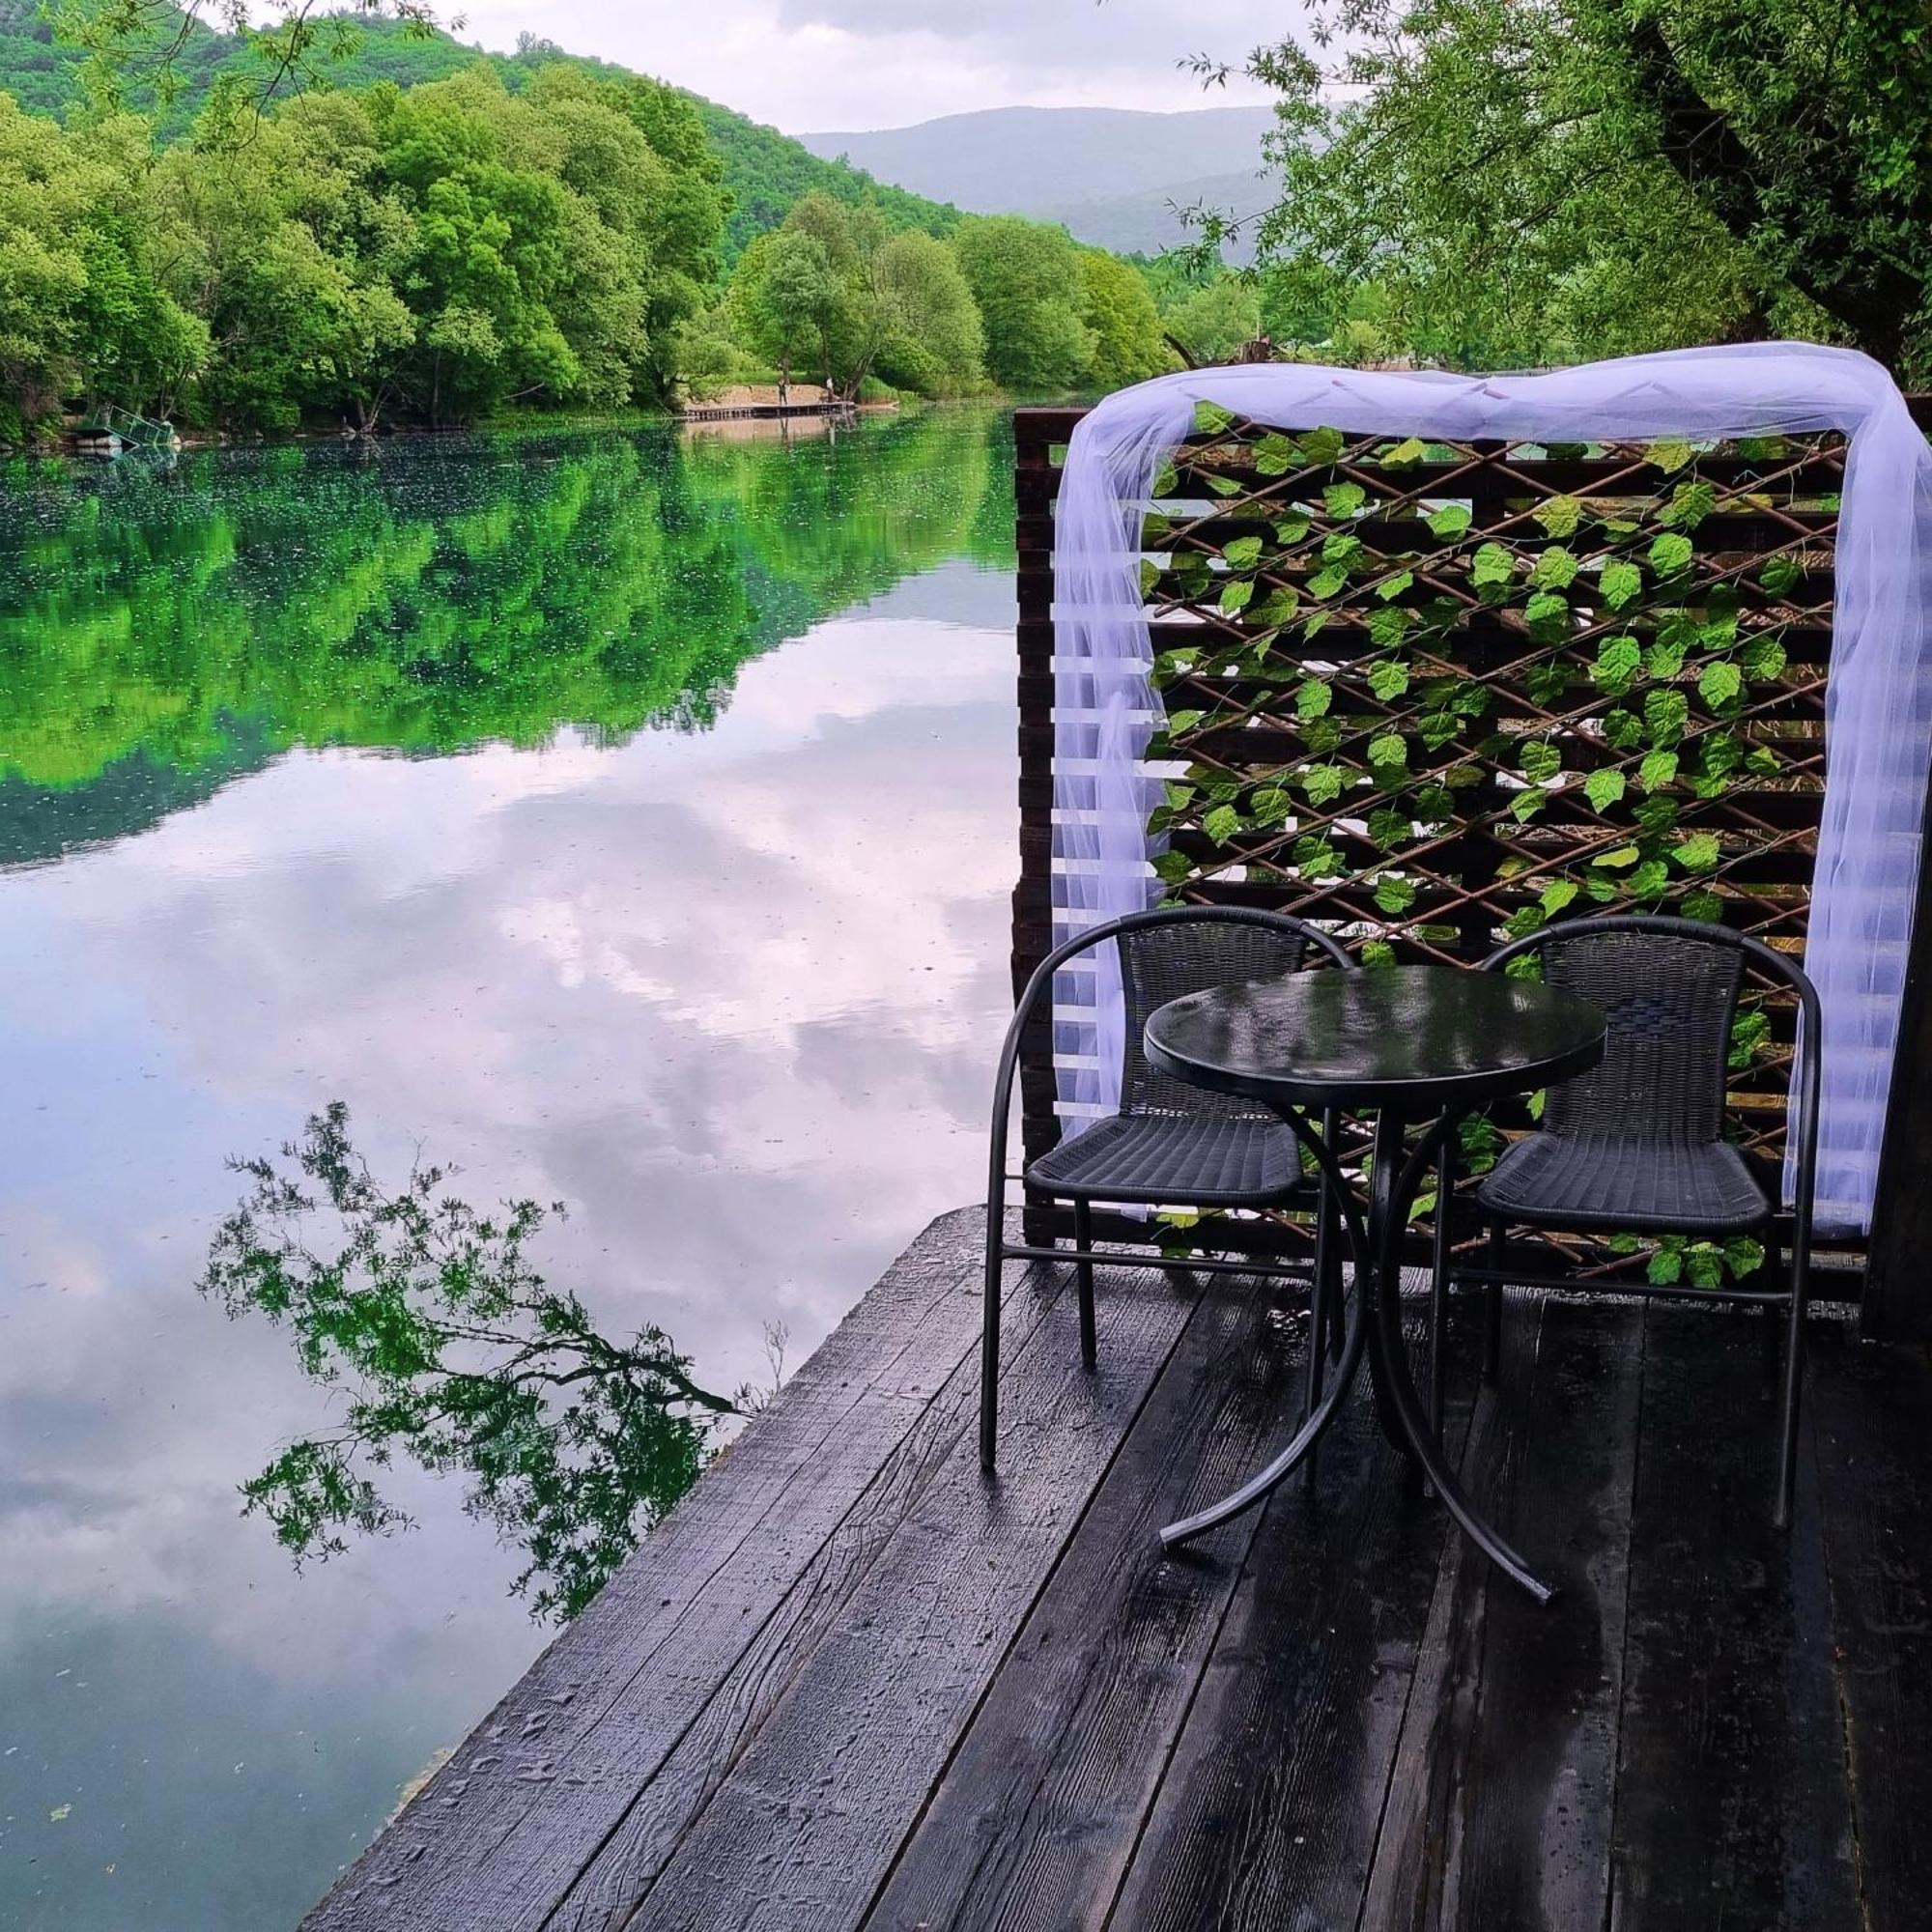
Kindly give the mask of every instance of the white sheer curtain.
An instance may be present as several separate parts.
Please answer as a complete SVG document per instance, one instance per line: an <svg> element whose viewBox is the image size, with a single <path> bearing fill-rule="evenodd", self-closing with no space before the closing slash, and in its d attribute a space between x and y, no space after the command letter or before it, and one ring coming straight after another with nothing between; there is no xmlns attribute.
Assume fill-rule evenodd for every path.
<svg viewBox="0 0 1932 1932"><path fill-rule="evenodd" d="M1162 378L1108 396L1076 426L1062 479L1055 541L1056 691L1055 790L1063 877L1060 932L1147 906L1156 895L1145 825L1159 787L1140 759L1159 712L1139 582L1141 526L1155 477L1206 401L1271 427L1458 440L1587 441L1840 431L1850 440L1836 550L1835 642L1827 696L1827 785L1805 959L1825 1010L1818 1205L1820 1231L1855 1235L1868 1230L1912 915L1932 723L1927 611L1932 547L1932 452L1885 369L1859 353L1776 342L1633 357L1528 377L1466 377L1274 364L1208 369ZM1074 1048L1068 1130L1118 1106L1122 1025L1117 962L1107 956L1057 988L1062 1049Z"/></svg>

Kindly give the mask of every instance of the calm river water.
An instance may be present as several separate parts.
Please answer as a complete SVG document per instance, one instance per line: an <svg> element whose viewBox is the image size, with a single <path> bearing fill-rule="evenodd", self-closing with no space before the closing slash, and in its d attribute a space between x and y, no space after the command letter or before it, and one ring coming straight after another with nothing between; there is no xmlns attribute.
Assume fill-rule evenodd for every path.
<svg viewBox="0 0 1932 1932"><path fill-rule="evenodd" d="M598 432L194 454L171 473L43 464L0 469L0 1926L83 1932L263 1932L290 1925L547 1638L507 1588L521 1563L462 1508L462 1485L397 1466L384 1486L416 1525L296 1573L236 1486L331 1409L273 1329L228 1320L193 1288L215 1222L241 1192L225 1158L270 1151L335 1098L378 1169L453 1162L469 1199L564 1201L535 1259L612 1333L660 1322L718 1389L763 1373L762 1326L781 1321L800 1360L925 1221L980 1187L986 1088L1007 1004L1007 896L1015 866L1009 432L992 412L939 412L824 438Z"/></svg>

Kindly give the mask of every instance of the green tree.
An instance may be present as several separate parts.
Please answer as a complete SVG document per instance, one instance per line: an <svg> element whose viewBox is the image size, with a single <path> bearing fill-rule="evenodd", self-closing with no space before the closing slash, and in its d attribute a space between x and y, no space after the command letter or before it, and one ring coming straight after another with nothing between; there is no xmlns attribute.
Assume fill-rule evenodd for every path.
<svg viewBox="0 0 1932 1932"><path fill-rule="evenodd" d="M1089 374L1096 384L1109 389L1138 382L1175 365L1172 354L1163 339L1158 313L1145 279L1132 265L1100 249L1081 250L1082 319L1094 339Z"/></svg>
<svg viewBox="0 0 1932 1932"><path fill-rule="evenodd" d="M1023 393L1049 393L1078 387L1094 369L1097 345L1094 332L1081 317L1085 294L1081 252L1064 231L1011 216L975 216L962 221L953 241L961 270L979 307L985 338L985 360L989 373L1006 387Z"/></svg>
<svg viewBox="0 0 1932 1932"><path fill-rule="evenodd" d="M347 1109L338 1101L308 1121L303 1136L271 1157L231 1163L253 1186L218 1229L200 1286L235 1319L256 1315L288 1331L299 1365L316 1381L343 1391L339 1420L327 1431L293 1441L242 1487L245 1513L262 1513L298 1563L342 1551L348 1530L371 1535L408 1526L409 1518L382 1497L375 1476L402 1454L431 1471L461 1473L468 1485L466 1507L523 1548L528 1560L514 1588L531 1592L531 1614L568 1620L587 1605L641 1536L693 1484L709 1455L717 1424L741 1406L694 1381L689 1361L654 1324L620 1343L603 1335L577 1294L549 1287L528 1257L549 1210L526 1199L484 1214L445 1189L446 1171L416 1165L394 1192L380 1183L349 1142Z"/></svg>
<svg viewBox="0 0 1932 1932"><path fill-rule="evenodd" d="M781 382L789 382L793 364L816 349L824 358L824 345L836 328L842 290L823 243L815 237L787 228L758 238L741 260L731 287L731 309L744 341L778 367Z"/></svg>
<svg viewBox="0 0 1932 1932"><path fill-rule="evenodd" d="M1282 91L1281 202L1261 225L1263 261L1309 282L1378 280L1400 330L1430 353L1475 360L1543 359L1782 331L1836 334L1914 377L1932 357L1926 291L1932 257L1932 43L1918 0L1847 7L1834 0L1342 0L1321 8L1297 38L1257 53L1251 71Z"/></svg>
<svg viewBox="0 0 1932 1932"><path fill-rule="evenodd" d="M977 305L954 252L944 243L919 231L904 231L892 237L879 250L874 274L887 324L877 354L877 373L891 384L930 397L968 394L984 382L984 333Z"/></svg>
<svg viewBox="0 0 1932 1932"><path fill-rule="evenodd" d="M1253 286L1240 276L1222 274L1207 284L1189 289L1165 309L1162 319L1165 331L1200 364L1219 363L1264 331L1261 300Z"/></svg>

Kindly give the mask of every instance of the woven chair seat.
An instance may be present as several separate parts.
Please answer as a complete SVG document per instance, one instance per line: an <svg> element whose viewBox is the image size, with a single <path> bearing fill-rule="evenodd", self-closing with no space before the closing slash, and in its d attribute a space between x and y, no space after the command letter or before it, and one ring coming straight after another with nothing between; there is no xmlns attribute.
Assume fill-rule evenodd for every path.
<svg viewBox="0 0 1932 1932"><path fill-rule="evenodd" d="M1504 1218L1557 1228L1711 1235L1743 1234L1762 1227L1773 1218L1777 1196L1775 1181L1762 1164L1730 1143L1638 1141L1605 1135L1567 1136L1542 1130L1516 1143L1476 1188L1481 1208Z"/></svg>
<svg viewBox="0 0 1932 1932"><path fill-rule="evenodd" d="M1075 1200L1113 1200L1217 1205L1254 1205L1280 1200L1302 1181L1298 1146L1291 1130L1276 1121L1214 1117L1176 1118L1153 1115L1119 1115L1103 1121L1032 1163L1025 1172L1026 1184L1037 1191Z"/></svg>

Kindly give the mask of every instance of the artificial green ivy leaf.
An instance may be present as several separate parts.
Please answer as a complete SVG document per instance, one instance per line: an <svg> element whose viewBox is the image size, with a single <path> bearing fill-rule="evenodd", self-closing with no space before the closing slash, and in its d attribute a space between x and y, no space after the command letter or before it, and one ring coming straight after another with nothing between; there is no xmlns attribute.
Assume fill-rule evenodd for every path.
<svg viewBox="0 0 1932 1932"><path fill-rule="evenodd" d="M1371 611L1367 621L1367 628L1371 640L1379 648L1392 649L1401 645L1405 639L1410 620L1407 611L1396 607L1383 607Z"/></svg>
<svg viewBox="0 0 1932 1932"><path fill-rule="evenodd" d="M1629 884L1629 891L1636 897L1653 897L1661 895L1667 888L1669 882L1667 867L1662 859L1645 860L1632 874Z"/></svg>
<svg viewBox="0 0 1932 1932"><path fill-rule="evenodd" d="M1202 819L1202 830L1217 845L1225 845L1241 828L1241 816L1232 806L1222 805L1209 810Z"/></svg>
<svg viewBox="0 0 1932 1932"><path fill-rule="evenodd" d="M1309 594L1318 599L1331 598L1347 584L1347 569L1330 565L1309 579L1306 588Z"/></svg>
<svg viewBox="0 0 1932 1932"><path fill-rule="evenodd" d="M1679 483L1670 501L1658 512L1658 522L1667 527L1687 530L1693 529L1716 510L1716 493L1711 483L1700 481Z"/></svg>
<svg viewBox="0 0 1932 1932"><path fill-rule="evenodd" d="M1319 807L1331 803L1342 794L1347 777L1345 767L1330 763L1306 766L1299 776L1301 785L1312 805Z"/></svg>
<svg viewBox="0 0 1932 1932"><path fill-rule="evenodd" d="M1151 863L1157 876L1169 884L1175 884L1189 877L1194 869L1193 862L1185 853L1170 849L1158 855Z"/></svg>
<svg viewBox="0 0 1932 1932"><path fill-rule="evenodd" d="M1364 943L1361 949L1360 956L1363 967L1369 970L1385 969L1396 964L1396 955L1392 944L1385 940L1372 940Z"/></svg>
<svg viewBox="0 0 1932 1932"><path fill-rule="evenodd" d="M1277 433L1269 433L1261 438L1254 446L1254 466L1258 472L1269 478L1287 473L1300 462L1300 453L1292 440Z"/></svg>
<svg viewBox="0 0 1932 1932"><path fill-rule="evenodd" d="M1721 922L1724 901L1716 893L1705 890L1693 890L1686 895L1682 902L1681 909L1684 917L1708 923Z"/></svg>
<svg viewBox="0 0 1932 1932"><path fill-rule="evenodd" d="M1590 773L1584 782L1583 791L1590 805L1601 813L1623 799L1626 791L1626 781L1622 772L1614 769L1603 768Z"/></svg>
<svg viewBox="0 0 1932 1932"><path fill-rule="evenodd" d="M1232 497L1239 494L1241 486L1236 479L1213 471L1199 471L1200 479L1212 494L1224 497Z"/></svg>
<svg viewBox="0 0 1932 1932"><path fill-rule="evenodd" d="M1764 1264L1766 1250L1762 1243L1748 1236L1735 1236L1725 1240L1721 1245L1720 1251L1724 1264L1735 1277L1742 1278L1757 1271Z"/></svg>
<svg viewBox="0 0 1932 1932"><path fill-rule="evenodd" d="M1332 687L1321 678L1307 677L1297 686L1294 695L1296 713L1305 721L1324 716L1331 707L1333 696Z"/></svg>
<svg viewBox="0 0 1932 1932"><path fill-rule="evenodd" d="M1329 427L1321 427L1309 432L1302 440L1301 445L1304 458L1310 465L1326 465L1334 463L1341 455L1346 445L1345 439L1339 430Z"/></svg>
<svg viewBox="0 0 1932 1932"><path fill-rule="evenodd" d="M1297 869L1310 878L1341 876L1346 869L1341 854L1325 839L1311 836L1297 840L1293 852L1293 863Z"/></svg>
<svg viewBox="0 0 1932 1932"><path fill-rule="evenodd" d="M1326 486L1323 491L1324 507L1331 517L1342 518L1350 516L1364 504L1367 493L1361 485L1352 481L1346 480Z"/></svg>
<svg viewBox="0 0 1932 1932"><path fill-rule="evenodd" d="M1406 741L1401 733L1390 731L1381 733L1373 738L1368 746L1367 756L1370 766L1378 772L1406 769L1407 750Z"/></svg>
<svg viewBox="0 0 1932 1932"><path fill-rule="evenodd" d="M1183 709L1172 713L1168 720L1168 729L1171 735L1183 733L1191 730L1201 723L1206 714L1201 709Z"/></svg>
<svg viewBox="0 0 1932 1932"><path fill-rule="evenodd" d="M1278 542L1285 546L1293 546L1299 543L1307 536L1312 526L1309 516L1304 512L1295 512L1277 521L1273 526L1273 532Z"/></svg>
<svg viewBox="0 0 1932 1932"><path fill-rule="evenodd" d="M1579 888L1577 883L1567 880L1556 880L1548 885L1541 895L1542 910L1546 917L1552 917L1573 902L1578 895Z"/></svg>
<svg viewBox="0 0 1932 1932"><path fill-rule="evenodd" d="M1349 570L1364 564L1365 550L1360 538L1349 531L1336 531L1326 537L1322 545L1321 557L1324 563Z"/></svg>
<svg viewBox="0 0 1932 1932"><path fill-rule="evenodd" d="M1179 474L1175 465L1171 461L1164 464L1152 481L1151 496L1155 498L1173 497L1179 491Z"/></svg>
<svg viewBox="0 0 1932 1932"><path fill-rule="evenodd" d="M1516 793L1511 804L1511 814L1520 822L1526 822L1540 812L1548 801L1549 793L1540 787L1529 787Z"/></svg>
<svg viewBox="0 0 1932 1932"><path fill-rule="evenodd" d="M1720 1251L1711 1241L1692 1242L1686 1251L1686 1267L1690 1283L1697 1288L1712 1289L1721 1285L1724 1272Z"/></svg>
<svg viewBox="0 0 1932 1932"><path fill-rule="evenodd" d="M1540 554L1530 575L1530 582L1540 588L1558 590L1566 588L1574 582L1578 570L1578 559L1567 549L1551 545Z"/></svg>
<svg viewBox="0 0 1932 1932"><path fill-rule="evenodd" d="M1531 636L1539 642L1549 643L1560 641L1570 631L1570 608L1567 600L1558 591L1539 590L1530 596L1525 607L1525 615Z"/></svg>
<svg viewBox="0 0 1932 1932"><path fill-rule="evenodd" d="M1397 916L1405 912L1414 903L1417 894L1414 883L1406 879L1384 873L1378 881L1373 895L1378 909L1391 916Z"/></svg>
<svg viewBox="0 0 1932 1932"><path fill-rule="evenodd" d="M1643 758L1635 781L1645 791L1655 791L1672 783L1676 778L1679 764L1678 753L1671 750L1658 750L1650 753Z"/></svg>
<svg viewBox="0 0 1932 1932"><path fill-rule="evenodd" d="M1539 929L1546 923L1540 904L1532 902L1510 915L1503 927L1505 938L1511 940L1522 938ZM1521 961L1512 961L1508 970L1513 973L1515 967Z"/></svg>
<svg viewBox="0 0 1932 1932"><path fill-rule="evenodd" d="M1427 446L1420 439L1410 438L1398 443L1381 454L1380 460L1383 465L1394 468L1404 468L1412 466L1422 461L1427 452Z"/></svg>
<svg viewBox="0 0 1932 1932"><path fill-rule="evenodd" d="M1675 533L1665 533L1656 538L1651 547L1649 557L1653 567L1662 577L1674 575L1687 568L1694 554L1694 547L1688 537Z"/></svg>
<svg viewBox="0 0 1932 1932"><path fill-rule="evenodd" d="M1401 570L1382 580L1375 588L1375 594L1383 601L1391 601L1406 592L1414 582L1412 571Z"/></svg>
<svg viewBox="0 0 1932 1932"><path fill-rule="evenodd" d="M1560 658L1532 665L1525 673L1525 686L1532 702L1547 708L1556 703L1570 687L1574 677L1571 667Z"/></svg>
<svg viewBox="0 0 1932 1932"><path fill-rule="evenodd" d="M1634 601L1641 593L1643 586L1641 572L1635 564L1624 558L1612 558L1605 561L1600 580L1601 592L1606 605L1613 611L1621 611Z"/></svg>
<svg viewBox="0 0 1932 1932"><path fill-rule="evenodd" d="M1447 787L1439 784L1426 784L1419 787L1413 795L1413 808L1416 815L1425 821L1433 823L1447 818L1454 809L1453 795Z"/></svg>
<svg viewBox="0 0 1932 1932"><path fill-rule="evenodd" d="M1259 561L1262 550L1262 539L1257 535L1246 535L1233 540L1225 545L1222 554L1225 561L1231 568L1249 569Z"/></svg>
<svg viewBox="0 0 1932 1932"><path fill-rule="evenodd" d="M1547 782L1561 771L1563 762L1560 750L1554 745L1543 740L1531 740L1522 744L1520 754L1520 768L1529 779L1539 783Z"/></svg>
<svg viewBox="0 0 1932 1932"><path fill-rule="evenodd" d="M1542 503L1534 512L1534 519L1549 536L1560 539L1568 538L1576 532L1581 520L1583 506L1577 497L1565 495L1553 497Z"/></svg>
<svg viewBox="0 0 1932 1932"><path fill-rule="evenodd" d="M1759 574L1759 583L1764 590L1775 596L1782 596L1798 582L1802 574L1801 566L1796 558L1786 555L1776 555L1765 559Z"/></svg>
<svg viewBox="0 0 1932 1932"><path fill-rule="evenodd" d="M1721 847L1715 833L1706 831L1690 834L1672 849L1670 858L1687 871L1699 872L1712 870L1720 863L1722 855Z"/></svg>
<svg viewBox="0 0 1932 1932"><path fill-rule="evenodd" d="M1660 1246L1649 1259L1646 1269L1647 1280L1654 1286L1674 1286L1683 1279L1684 1259L1681 1247L1665 1244Z"/></svg>
<svg viewBox="0 0 1932 1932"><path fill-rule="evenodd" d="M1151 560L1143 558L1139 567L1139 579L1141 595L1145 599L1151 595L1159 582L1163 574L1159 566Z"/></svg>
<svg viewBox="0 0 1932 1932"><path fill-rule="evenodd" d="M1669 689L1657 689L1646 693L1643 711L1645 728L1651 744L1662 749L1680 740L1688 721L1689 703L1685 693Z"/></svg>
<svg viewBox="0 0 1932 1932"><path fill-rule="evenodd" d="M1406 813L1383 805L1372 810L1367 821L1368 834L1373 842L1384 849L1405 841L1411 836L1411 823Z"/></svg>
<svg viewBox="0 0 1932 1932"><path fill-rule="evenodd" d="M1432 753L1438 751L1456 737L1461 728L1461 720L1454 711L1434 710L1422 713L1415 721L1415 728L1425 748Z"/></svg>
<svg viewBox="0 0 1932 1932"><path fill-rule="evenodd" d="M1163 796L1168 807L1175 811L1184 810L1197 795L1198 788L1194 783L1173 781L1169 781L1163 784Z"/></svg>
<svg viewBox="0 0 1932 1932"><path fill-rule="evenodd" d="M1699 677L1698 690L1705 703L1715 709L1730 704L1738 698L1743 689L1743 674L1737 664L1728 660L1719 660L1708 665Z"/></svg>
<svg viewBox="0 0 1932 1932"><path fill-rule="evenodd" d="M1379 701L1388 702L1404 695L1409 687L1409 673L1406 665L1391 661L1382 661L1369 667L1367 680L1372 692Z"/></svg>
<svg viewBox="0 0 1932 1932"><path fill-rule="evenodd" d="M1641 669L1643 662L1642 648L1636 639L1626 635L1604 639L1591 674L1595 683L1616 696L1627 690Z"/></svg>
<svg viewBox="0 0 1932 1932"><path fill-rule="evenodd" d="M1656 467L1667 473L1683 469L1693 460L1695 452L1691 442L1681 439L1663 439L1650 444L1645 451L1646 459Z"/></svg>
<svg viewBox="0 0 1932 1932"><path fill-rule="evenodd" d="M1257 787L1252 796L1250 807L1251 814L1259 825L1271 825L1280 823L1288 818L1293 810L1293 802L1290 792L1278 785Z"/></svg>
<svg viewBox="0 0 1932 1932"><path fill-rule="evenodd" d="M1511 552L1501 544L1492 541L1480 546L1473 556L1469 581L1478 589L1507 585L1513 581L1514 563Z"/></svg>
<svg viewBox="0 0 1932 1932"><path fill-rule="evenodd" d="M1639 847L1634 844L1627 844L1597 855L1591 862L1596 867L1612 870L1624 869L1635 864L1641 856Z"/></svg>
<svg viewBox="0 0 1932 1932"><path fill-rule="evenodd" d="M1205 436L1218 436L1232 428L1235 418L1229 411L1203 398L1195 403L1193 414L1194 433Z"/></svg>
<svg viewBox="0 0 1932 1932"><path fill-rule="evenodd" d="M1469 505L1459 503L1444 503L1427 518L1427 526L1433 536L1442 541L1451 541L1466 532L1472 523L1472 511Z"/></svg>
<svg viewBox="0 0 1932 1932"><path fill-rule="evenodd" d="M1779 677L1787 667L1787 653L1784 645L1778 638L1767 635L1755 638L1743 648L1742 663L1746 674L1754 681L1767 681Z"/></svg>
<svg viewBox="0 0 1932 1932"><path fill-rule="evenodd" d="M1224 583L1218 602L1218 607L1223 615L1236 615L1246 609L1253 597L1256 585L1252 579L1238 579Z"/></svg>

